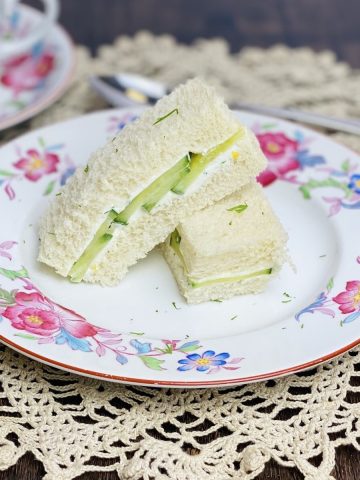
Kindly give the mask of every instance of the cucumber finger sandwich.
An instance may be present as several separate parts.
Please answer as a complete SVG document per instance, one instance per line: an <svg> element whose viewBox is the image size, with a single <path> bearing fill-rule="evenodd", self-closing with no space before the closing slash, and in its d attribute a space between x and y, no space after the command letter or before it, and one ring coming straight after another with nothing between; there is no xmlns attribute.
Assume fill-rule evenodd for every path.
<svg viewBox="0 0 360 480"><path fill-rule="evenodd" d="M196 213L178 226L163 245L163 252L181 291L189 303L198 303L211 300L218 301L242 294L259 293L264 290L270 279L276 275L288 257L286 247L287 235L271 207L260 185L253 181L239 191Z"/></svg>
<svg viewBox="0 0 360 480"><path fill-rule="evenodd" d="M160 100L155 106L144 111L140 118L126 127L123 131L92 155L87 165L78 169L73 177L54 199L41 222L39 260L55 269L57 273L75 282L95 282L105 285L115 285L123 278L129 268L161 242L186 218L237 190L264 169L266 161L252 132L242 125L221 99L217 97L213 89L198 79L192 79Z"/></svg>

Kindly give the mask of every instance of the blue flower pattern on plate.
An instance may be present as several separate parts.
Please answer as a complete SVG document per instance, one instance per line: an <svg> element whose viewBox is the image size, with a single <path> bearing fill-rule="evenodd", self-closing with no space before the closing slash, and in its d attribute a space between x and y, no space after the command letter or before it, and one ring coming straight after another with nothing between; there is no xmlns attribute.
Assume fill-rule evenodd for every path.
<svg viewBox="0 0 360 480"><path fill-rule="evenodd" d="M196 353L185 356L187 357L178 361L180 365L178 368L179 371L187 371L195 368L198 372L206 372L212 367L224 366L227 362L226 360L230 357L229 353L225 352L217 354L212 350L207 350L201 355Z"/></svg>

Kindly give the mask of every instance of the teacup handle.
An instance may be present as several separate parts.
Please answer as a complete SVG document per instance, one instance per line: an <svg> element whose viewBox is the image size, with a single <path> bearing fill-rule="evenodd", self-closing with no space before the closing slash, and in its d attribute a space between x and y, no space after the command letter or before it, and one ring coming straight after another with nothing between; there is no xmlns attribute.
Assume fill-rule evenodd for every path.
<svg viewBox="0 0 360 480"><path fill-rule="evenodd" d="M14 40L4 41L3 43L0 39L0 58L8 57L8 56L20 54L28 50L45 36L52 24L57 19L59 12L59 4L58 0L42 0L45 7L45 17L41 23L37 26L35 31L33 31L23 38ZM3 0L6 4L6 0ZM10 0L10 3L14 1Z"/></svg>

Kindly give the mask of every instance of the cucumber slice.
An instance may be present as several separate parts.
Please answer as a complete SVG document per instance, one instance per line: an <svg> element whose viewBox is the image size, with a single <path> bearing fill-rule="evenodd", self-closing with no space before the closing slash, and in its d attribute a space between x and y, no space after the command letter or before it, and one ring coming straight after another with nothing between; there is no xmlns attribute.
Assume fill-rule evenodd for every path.
<svg viewBox="0 0 360 480"><path fill-rule="evenodd" d="M170 237L170 241L169 243L172 248L179 257L184 265L184 261L182 253L180 247L181 237L177 229L175 229L172 233Z"/></svg>
<svg viewBox="0 0 360 480"><path fill-rule="evenodd" d="M122 212L118 213L114 210L111 210L91 241L77 261L73 265L68 275L72 282L80 282L91 264L95 258L113 237L112 233L116 223L127 225L130 218L139 208L143 207L149 212L165 194L169 192L174 185L179 182L182 177L188 173L189 169L190 157L186 155L170 169L154 181L145 189L134 198L130 203Z"/></svg>
<svg viewBox="0 0 360 480"><path fill-rule="evenodd" d="M113 237L112 233L113 229L113 222L117 215L116 210L111 210L91 241L83 253L73 265L68 275L71 281L75 283L81 282L90 265L95 258Z"/></svg>
<svg viewBox="0 0 360 480"><path fill-rule="evenodd" d="M190 159L187 154L171 168L154 181L146 188L136 196L124 210L118 214L114 220L115 223L127 224L130 218L139 208L144 207L148 212L160 201L162 197L172 189L172 187L178 183L184 175L188 174Z"/></svg>
<svg viewBox="0 0 360 480"><path fill-rule="evenodd" d="M180 247L179 246L181 242L181 237L177 229L175 229L172 233L170 237L170 245L177 253L180 251Z"/></svg>
<svg viewBox="0 0 360 480"><path fill-rule="evenodd" d="M190 158L188 155L182 159L183 163L182 168L177 171L175 170L173 174L166 179L162 179L162 177L160 177L158 185L154 187L154 190L150 193L146 203L142 204L144 209L149 212L153 209L166 193L167 193L186 175L187 175L190 170L189 166L190 162ZM186 160L184 163L184 158Z"/></svg>
<svg viewBox="0 0 360 480"><path fill-rule="evenodd" d="M216 284L225 283L231 283L263 275L270 275L272 272L272 268L268 268L260 271L255 272L236 276L233 277L217 278L211 280L203 281L196 281L189 277L188 276L188 281L190 285L194 288L204 287Z"/></svg>
<svg viewBox="0 0 360 480"><path fill-rule="evenodd" d="M181 179L172 189L173 192L177 194L184 194L187 189L200 175L211 162L218 156L230 148L241 138L243 134L243 130L241 129L233 135L224 142L214 147L204 154L191 153L190 172Z"/></svg>

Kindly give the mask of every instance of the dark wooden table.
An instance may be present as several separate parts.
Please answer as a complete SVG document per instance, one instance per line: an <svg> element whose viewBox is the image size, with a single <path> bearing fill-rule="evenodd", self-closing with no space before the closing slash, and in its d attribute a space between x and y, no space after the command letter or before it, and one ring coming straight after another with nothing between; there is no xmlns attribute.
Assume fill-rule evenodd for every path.
<svg viewBox="0 0 360 480"><path fill-rule="evenodd" d="M132 35L140 29L147 29L157 34L171 33L180 41L187 43L198 37L211 37L218 36L226 38L235 52L244 46L251 45L266 47L279 43L284 43L292 47L309 46L317 50L330 49L337 53L338 57L348 62L355 67L360 67L360 0L352 0L185 0L61 0L62 11L61 22L68 30L76 42L90 46L94 52L98 45L111 42L120 34ZM28 4L36 5L40 4L39 0L25 0Z"/></svg>
<svg viewBox="0 0 360 480"><path fill-rule="evenodd" d="M167 0L62 0L61 22L69 31L76 42L87 45L94 52L99 45L112 42L119 34L133 34L140 29L148 29L156 33L172 33L178 40L188 43L199 37L222 36L228 40L233 50L238 50L245 45L254 45L265 47L278 43L284 43L290 46L309 46L317 50L326 49L333 49L340 58L345 60L355 67L360 67L360 0L302 0L297 2L289 0ZM360 480L360 453L350 447L342 447L336 451L336 465L333 474L337 480ZM45 473L43 466L30 453L23 456L14 467L0 473L0 480L40 480ZM296 470L283 468L271 460L257 480L300 480L304 477ZM115 472L94 472L78 476L77 480L119 480ZM28 0L27 3L38 6L39 0ZM354 394L349 400L355 402L360 400ZM320 464L321 458L314 458L314 464Z"/></svg>

